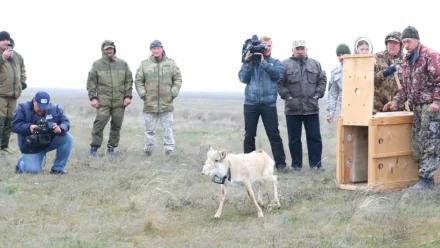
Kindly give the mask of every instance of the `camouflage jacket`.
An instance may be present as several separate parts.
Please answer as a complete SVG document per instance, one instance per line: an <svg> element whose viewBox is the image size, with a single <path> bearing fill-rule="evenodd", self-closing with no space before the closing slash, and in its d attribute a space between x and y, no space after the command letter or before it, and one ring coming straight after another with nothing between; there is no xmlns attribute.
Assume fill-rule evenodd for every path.
<svg viewBox="0 0 440 248"><path fill-rule="evenodd" d="M172 111L174 110L173 99L178 96L182 83L182 78L180 70L175 61L166 56L165 52L163 52L163 57L161 61L157 62L153 56L151 56L140 63L135 79L135 86L140 98L144 100L143 112L155 112L153 113Z"/></svg>
<svg viewBox="0 0 440 248"><path fill-rule="evenodd" d="M403 65L403 77L402 90L398 91L394 99L399 104L403 104L407 99L410 104L429 104L433 102L440 104L440 54L420 43L412 53L405 56L405 61Z"/></svg>
<svg viewBox="0 0 440 248"><path fill-rule="evenodd" d="M23 59L21 55L14 50L12 57L9 57L6 61L2 59L3 51L0 50L0 97L8 97L19 98L23 89L27 88L26 79L27 79L25 67Z"/></svg>
<svg viewBox="0 0 440 248"><path fill-rule="evenodd" d="M101 106L122 107L125 98L132 98L133 82L133 77L128 65L125 61L115 56L111 57L107 56L104 52L104 46L110 44L114 46L115 53L116 55L116 47L112 41L104 41L101 46L102 54L102 58L95 61L93 64L88 77L87 86L88 96L90 100L94 99L98 99L100 107Z"/></svg>
<svg viewBox="0 0 440 248"><path fill-rule="evenodd" d="M404 55L402 51L401 51L395 56L390 55L387 50L375 54L374 77L374 109L378 112L382 112L384 105L393 99L398 90L398 86L393 74L388 76L389 77L384 77L383 73L390 65L395 65L397 70L396 71L401 85L403 81L402 74L402 66L404 62ZM399 110L404 110L404 105L402 104L399 108Z"/></svg>
<svg viewBox="0 0 440 248"><path fill-rule="evenodd" d="M331 77L329 83L329 93L328 97L327 108L328 116L334 116L336 109L338 101L340 106L341 106L342 98L342 78L343 64L339 64L331 73Z"/></svg>
<svg viewBox="0 0 440 248"><path fill-rule="evenodd" d="M281 98L285 100L285 115L307 115L319 113L318 99L324 97L327 80L325 73L322 69L320 63L316 60L307 57L302 61L297 58L299 57L292 56L282 62L286 71L279 81L278 86L278 92ZM292 99L288 100L290 95Z"/></svg>

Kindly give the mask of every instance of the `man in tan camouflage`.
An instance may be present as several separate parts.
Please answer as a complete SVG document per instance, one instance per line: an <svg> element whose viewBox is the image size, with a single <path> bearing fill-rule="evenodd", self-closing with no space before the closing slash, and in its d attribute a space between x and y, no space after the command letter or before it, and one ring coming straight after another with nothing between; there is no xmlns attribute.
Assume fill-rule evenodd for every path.
<svg viewBox="0 0 440 248"><path fill-rule="evenodd" d="M166 156L174 153L175 145L172 128L174 107L173 100L178 96L182 83L182 78L180 70L175 61L166 56L162 43L158 40L153 40L150 45L150 50L152 54L149 58L141 62L136 74L135 81L136 90L141 98L144 102L143 108L145 125L145 140L144 151L147 156L151 156L156 144L156 133L155 128L158 120L160 121L163 131L164 148Z"/></svg>
<svg viewBox="0 0 440 248"><path fill-rule="evenodd" d="M402 33L402 41L408 53L405 57L403 68L403 80L402 89L397 92L393 101L387 103L384 107L384 111L393 110L397 109L398 105L403 104L406 100L413 105L414 110L412 132L412 140L413 156L419 168L419 180L416 184L411 186L412 189L421 189L433 187L433 179L434 175L440 162L440 138L439 140L440 128L440 54L422 44L419 40L419 34L416 28L409 26Z"/></svg>
<svg viewBox="0 0 440 248"><path fill-rule="evenodd" d="M395 31L387 35L385 39L386 50L375 54L375 61L374 70L375 74L374 79L374 112L382 112L384 105L393 99L398 90L398 86L394 76L395 71L396 72L400 83L402 80L402 67L404 60L403 45L401 39L401 32ZM400 105L398 110L404 110L404 105Z"/></svg>
<svg viewBox="0 0 440 248"><path fill-rule="evenodd" d="M12 121L13 113L17 106L17 100L20 96L22 91L27 88L26 79L26 72L22 57L15 51L13 51L13 45L10 44L10 34L3 30L0 34L0 155L7 155L12 153L9 149L9 141L11 134Z"/></svg>
<svg viewBox="0 0 440 248"><path fill-rule="evenodd" d="M90 71L87 83L88 96L91 102L91 106L97 109L95 119L93 124L91 148L88 155L95 155L98 149L102 145L103 139L103 131L111 117L111 124L106 153L110 155L116 154L114 148L118 147L120 138L120 132L124 117L125 109L131 102L132 97L133 81L132 73L127 63L123 60L115 56L116 52L116 47L114 41L106 40L101 44L102 58L94 62Z"/></svg>

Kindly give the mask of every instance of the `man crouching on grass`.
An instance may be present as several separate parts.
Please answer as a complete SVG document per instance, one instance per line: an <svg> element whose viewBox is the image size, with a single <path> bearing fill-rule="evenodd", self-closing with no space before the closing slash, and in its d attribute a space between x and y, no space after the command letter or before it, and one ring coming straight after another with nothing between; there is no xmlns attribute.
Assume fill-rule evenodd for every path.
<svg viewBox="0 0 440 248"><path fill-rule="evenodd" d="M22 154L17 162L16 173L41 173L43 160L49 151L56 150L56 157L52 168L50 174L68 174L64 169L69 157L72 146L73 139L72 135L68 132L70 128L70 123L62 108L55 104L50 104L50 95L46 92L38 92L31 101L20 103L13 115L12 126L12 132L17 133L18 137L18 144Z"/></svg>

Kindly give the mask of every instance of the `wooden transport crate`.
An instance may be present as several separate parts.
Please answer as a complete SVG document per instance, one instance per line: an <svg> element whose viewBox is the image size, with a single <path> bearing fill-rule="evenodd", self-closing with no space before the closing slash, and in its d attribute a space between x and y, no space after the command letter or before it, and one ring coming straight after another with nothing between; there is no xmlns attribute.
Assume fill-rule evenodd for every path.
<svg viewBox="0 0 440 248"><path fill-rule="evenodd" d="M413 112L399 111L373 114L374 82L374 55L357 55L344 55L342 102L341 115L338 120L337 127L337 143L336 182L338 187L344 189L371 189L375 191L384 191L404 188L418 180L418 168L413 159L411 141L412 119ZM438 171L434 180L438 182L440 177Z"/></svg>

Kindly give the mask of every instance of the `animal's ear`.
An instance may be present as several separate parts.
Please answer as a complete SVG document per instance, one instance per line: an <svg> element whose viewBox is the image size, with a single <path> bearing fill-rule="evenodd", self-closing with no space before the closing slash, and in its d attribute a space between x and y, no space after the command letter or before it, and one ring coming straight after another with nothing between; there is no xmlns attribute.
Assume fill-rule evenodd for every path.
<svg viewBox="0 0 440 248"><path fill-rule="evenodd" d="M209 149L210 151L214 150L209 144Z"/></svg>
<svg viewBox="0 0 440 248"><path fill-rule="evenodd" d="M226 156L226 152L225 151L221 151L220 155L221 159L224 159Z"/></svg>

